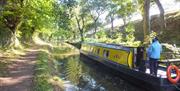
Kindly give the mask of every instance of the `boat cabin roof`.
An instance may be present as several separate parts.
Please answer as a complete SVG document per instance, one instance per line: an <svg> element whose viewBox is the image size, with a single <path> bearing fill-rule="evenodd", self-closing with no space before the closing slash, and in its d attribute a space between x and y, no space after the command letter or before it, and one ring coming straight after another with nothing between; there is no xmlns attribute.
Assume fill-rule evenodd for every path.
<svg viewBox="0 0 180 91"><path fill-rule="evenodd" d="M107 43L83 43L86 44L97 46L109 48L118 49L127 49L134 48L138 48L138 47L124 46L124 45L109 43L111 44Z"/></svg>

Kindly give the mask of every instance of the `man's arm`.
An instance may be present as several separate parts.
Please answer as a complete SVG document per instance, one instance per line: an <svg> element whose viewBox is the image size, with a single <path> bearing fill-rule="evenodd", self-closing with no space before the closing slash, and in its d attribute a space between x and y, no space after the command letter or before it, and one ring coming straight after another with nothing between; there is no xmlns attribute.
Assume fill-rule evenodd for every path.
<svg viewBox="0 0 180 91"><path fill-rule="evenodd" d="M160 53L162 53L162 45L160 45Z"/></svg>
<svg viewBox="0 0 180 91"><path fill-rule="evenodd" d="M150 45L150 48L149 46L147 53L148 51L148 53L149 58L152 52L152 45Z"/></svg>

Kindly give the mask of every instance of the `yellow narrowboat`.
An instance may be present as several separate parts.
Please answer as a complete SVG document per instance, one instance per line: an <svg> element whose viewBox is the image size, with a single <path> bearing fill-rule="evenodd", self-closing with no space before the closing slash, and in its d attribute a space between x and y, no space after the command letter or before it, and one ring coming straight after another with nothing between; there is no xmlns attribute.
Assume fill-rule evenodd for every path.
<svg viewBox="0 0 180 91"><path fill-rule="evenodd" d="M84 55L105 65L106 66L107 66L116 70L122 74L121 77L128 81L133 83L142 85L143 83L143 87L148 88L149 88L153 91L177 91L177 88L170 82L169 81L166 74L166 69L168 68L163 67L159 67L158 70L158 74L159 75L155 76L150 75L150 74L148 66L144 65L146 64L146 52L144 47L134 47L124 46L116 44L97 43L82 43L81 45L81 49L80 51L81 55ZM179 80L178 83L179 84L180 84Z"/></svg>

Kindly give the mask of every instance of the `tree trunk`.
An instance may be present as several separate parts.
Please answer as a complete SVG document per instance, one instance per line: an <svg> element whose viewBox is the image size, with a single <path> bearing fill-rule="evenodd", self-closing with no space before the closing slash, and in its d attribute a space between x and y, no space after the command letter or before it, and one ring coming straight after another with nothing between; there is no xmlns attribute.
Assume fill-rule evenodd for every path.
<svg viewBox="0 0 180 91"><path fill-rule="evenodd" d="M18 39L17 38L16 34L17 30L21 27L22 23L21 19L22 17L21 18L22 14L21 13L16 14L15 12L19 11L20 12L21 12L21 9L9 8L5 8L7 9L2 11L9 11L13 13L13 15L9 14L5 15L2 15L3 20L2 18L4 24L5 24L8 29L9 27L10 32L8 34L10 35L6 35L9 37L5 40L7 41L5 45L7 46L14 47L19 46L19 42L20 43ZM0 0L0 7L1 5L0 9L1 8L5 5L7 5L7 6L11 4L11 2L14 6L15 4L15 7L18 7L19 4L22 4L23 6L23 0L20 1L22 2L17 2L13 1L9 2L6 0Z"/></svg>
<svg viewBox="0 0 180 91"><path fill-rule="evenodd" d="M95 35L97 31L97 24L98 16L95 20L94 18L94 31L93 36L95 39Z"/></svg>
<svg viewBox="0 0 180 91"><path fill-rule="evenodd" d="M124 24L122 28L123 33L124 32L127 24L127 20L126 17L123 17L122 19Z"/></svg>
<svg viewBox="0 0 180 91"><path fill-rule="evenodd" d="M48 43L49 42L52 40L53 34L51 34L48 39Z"/></svg>
<svg viewBox="0 0 180 91"><path fill-rule="evenodd" d="M84 26L84 21L83 17L81 17L83 25L82 24L82 28L80 24L80 18L79 20L77 16L76 15L76 20L80 34L82 43L84 40L83 32Z"/></svg>
<svg viewBox="0 0 180 91"><path fill-rule="evenodd" d="M11 34L9 39L8 42L9 42L7 46L11 47L15 47L16 38L16 34L15 30L11 30ZM13 31L13 32L12 33L12 31Z"/></svg>
<svg viewBox="0 0 180 91"><path fill-rule="evenodd" d="M16 32L20 30L18 29L22 26L23 22L22 19L16 26L14 33L14 47L20 47L20 42L18 38L17 37Z"/></svg>
<svg viewBox="0 0 180 91"><path fill-rule="evenodd" d="M126 17L124 17L122 18L124 25L125 27L127 23L126 22Z"/></svg>
<svg viewBox="0 0 180 91"><path fill-rule="evenodd" d="M94 27L94 31L93 35L95 39L95 35L97 31L97 24L95 23Z"/></svg>
<svg viewBox="0 0 180 91"><path fill-rule="evenodd" d="M161 25L160 23L161 33L164 29L165 31L166 25L164 17L164 10L162 5L159 0L155 0L156 3L159 9L160 13L160 21Z"/></svg>
<svg viewBox="0 0 180 91"><path fill-rule="evenodd" d="M112 39L112 35L114 30L114 20L113 16L110 16L111 24L111 29L109 33L109 35Z"/></svg>
<svg viewBox="0 0 180 91"><path fill-rule="evenodd" d="M150 4L150 0L145 0L144 5L144 10L143 19L143 23L144 37L144 42L145 44L149 42L148 41L147 35L149 35L150 31L150 25L149 12Z"/></svg>
<svg viewBox="0 0 180 91"><path fill-rule="evenodd" d="M80 30L81 41L83 42L84 41L83 30Z"/></svg>
<svg viewBox="0 0 180 91"><path fill-rule="evenodd" d="M114 30L114 19L111 15L111 32L115 31Z"/></svg>

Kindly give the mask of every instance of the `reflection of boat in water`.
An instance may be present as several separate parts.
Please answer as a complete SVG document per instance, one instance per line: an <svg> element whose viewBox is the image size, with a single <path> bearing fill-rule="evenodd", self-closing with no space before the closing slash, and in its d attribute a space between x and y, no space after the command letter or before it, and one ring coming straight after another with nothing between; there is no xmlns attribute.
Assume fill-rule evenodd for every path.
<svg viewBox="0 0 180 91"><path fill-rule="evenodd" d="M168 81L166 74L166 68L164 67L159 67L158 70L158 74L157 76L153 76L148 73L150 73L148 68L146 68L145 64L145 60L146 56L145 55L144 48L142 47L127 47L119 45L113 44L94 43L82 43L81 51L81 55L82 54L103 64L116 70L118 70L118 72L120 72L122 78L127 80L132 83L139 85L140 85L143 87L148 88L153 91L177 91L177 88L173 84ZM172 74L172 76L176 77L176 74ZM176 83L179 84L179 83L180 82Z"/></svg>

